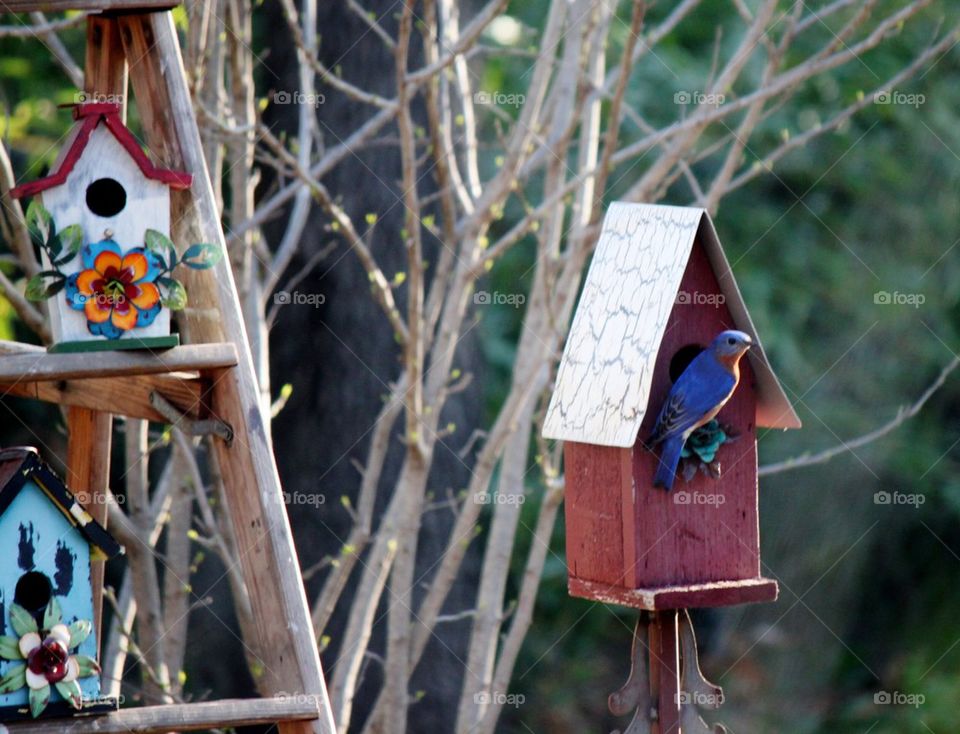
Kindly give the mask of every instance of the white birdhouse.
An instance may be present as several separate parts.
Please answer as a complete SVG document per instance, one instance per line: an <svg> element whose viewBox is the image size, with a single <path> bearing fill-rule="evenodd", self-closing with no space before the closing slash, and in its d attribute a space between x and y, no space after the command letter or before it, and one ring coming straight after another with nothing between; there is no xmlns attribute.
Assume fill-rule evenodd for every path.
<svg viewBox="0 0 960 734"><path fill-rule="evenodd" d="M47 280L38 279L32 297L48 298L54 351L78 351L127 348L161 348L178 344L177 336L170 334L170 308L177 308L175 301L186 299L181 285L168 276L178 260L170 240L170 190L190 187L191 175L154 166L128 128L122 123L118 104L90 103L73 107L75 125L49 176L13 189L14 198L34 196L33 213L34 237L40 247Z"/></svg>

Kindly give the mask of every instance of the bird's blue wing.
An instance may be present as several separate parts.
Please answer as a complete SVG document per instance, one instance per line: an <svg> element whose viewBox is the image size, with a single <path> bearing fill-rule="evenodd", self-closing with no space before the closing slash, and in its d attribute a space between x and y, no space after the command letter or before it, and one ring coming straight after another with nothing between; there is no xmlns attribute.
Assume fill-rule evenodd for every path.
<svg viewBox="0 0 960 734"><path fill-rule="evenodd" d="M668 437L681 434L694 425L728 396L735 386L734 378L709 353L705 352L698 355L676 381L662 407L651 437L651 443L656 444Z"/></svg>

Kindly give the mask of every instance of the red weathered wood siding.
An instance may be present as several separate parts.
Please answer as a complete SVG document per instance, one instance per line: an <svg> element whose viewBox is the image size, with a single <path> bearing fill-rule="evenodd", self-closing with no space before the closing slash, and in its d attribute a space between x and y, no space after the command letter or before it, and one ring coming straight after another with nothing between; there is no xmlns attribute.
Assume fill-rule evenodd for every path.
<svg viewBox="0 0 960 734"><path fill-rule="evenodd" d="M566 542L569 576L575 578L618 586L629 585L628 570L632 564L626 557L634 546L632 522L632 449L567 442L564 448L566 488L565 496Z"/></svg>
<svg viewBox="0 0 960 734"><path fill-rule="evenodd" d="M631 586L645 588L753 578L760 576L757 498L757 463L755 426L756 398L753 373L746 357L741 362L741 382L736 392L717 417L723 425L729 425L740 438L720 448L721 478L716 480L699 473L688 483L679 475L671 493L651 485L658 458L641 445L654 426L658 410L671 386L669 367L672 356L683 347L695 343L705 347L719 331L736 327L722 299L718 283L698 237L679 289L688 302L677 302L670 316L654 372L649 410L642 425L633 458L635 485L636 558Z"/></svg>

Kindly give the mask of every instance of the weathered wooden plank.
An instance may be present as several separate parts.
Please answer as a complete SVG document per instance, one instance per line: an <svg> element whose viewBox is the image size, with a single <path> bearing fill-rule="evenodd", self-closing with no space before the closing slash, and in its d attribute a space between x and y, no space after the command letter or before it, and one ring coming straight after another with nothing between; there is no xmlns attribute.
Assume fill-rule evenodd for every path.
<svg viewBox="0 0 960 734"><path fill-rule="evenodd" d="M74 406L107 412L116 415L162 423L168 422L168 418L156 411L150 402L150 394L156 392L163 396L189 418L194 419L206 417L209 413L206 394L209 389L209 380L188 375L171 374L118 377L107 379L96 378L62 381L23 382L0 386L0 397L7 395L34 399L65 406Z"/></svg>
<svg viewBox="0 0 960 734"><path fill-rule="evenodd" d="M81 407L71 407L67 413L68 446L66 484L91 516L103 526L107 527L107 491L109 482L112 439L112 414ZM102 594L104 574L104 561L92 561L91 570L94 616L94 622L99 641L101 636Z"/></svg>
<svg viewBox="0 0 960 734"><path fill-rule="evenodd" d="M159 10L168 9L181 4L182 0L0 0L0 13L22 13L34 11L51 12L63 12L69 10L113 11L152 10Z"/></svg>
<svg viewBox="0 0 960 734"><path fill-rule="evenodd" d="M24 381L0 385L0 397L7 395L30 398L65 406L78 406L133 418L138 418L161 423L167 422L167 418L156 410L149 401L151 393L156 392L163 396L187 417L194 419L208 417L210 412L208 399L209 379L185 373L123 376L108 379L94 378L70 380L28 382ZM0 341L0 356L14 354L39 356L47 353L42 347L18 342Z"/></svg>
<svg viewBox="0 0 960 734"><path fill-rule="evenodd" d="M632 589L572 578L568 581L568 592L573 596L606 603L653 611L657 610L714 607L775 601L778 596L778 585L776 581L765 578L716 582L683 586L640 589Z"/></svg>
<svg viewBox="0 0 960 734"><path fill-rule="evenodd" d="M86 41L84 89L86 97L84 101L89 102L107 101L119 104L121 109L121 120L126 122L127 76L127 63L123 52L119 26L115 18L98 15L92 15L87 18L87 37Z"/></svg>
<svg viewBox="0 0 960 734"><path fill-rule="evenodd" d="M278 475L259 398L259 391L236 289L192 107L171 13L120 16L121 34L127 56L139 60L131 69L131 79L149 146L168 166L194 175L191 193L172 193L173 221L180 224L173 234L176 242L199 241L217 244L225 256L212 270L187 272L183 278L192 303L178 321L190 343L226 340L236 344L239 360L236 368L214 374L214 409L237 431L231 444L217 441L218 462L224 477L245 580L250 590L256 639L246 641L265 664L257 685L264 692L301 692L313 696L320 706L320 718L309 724L280 724L281 734L327 734L335 731L299 568Z"/></svg>
<svg viewBox="0 0 960 734"><path fill-rule="evenodd" d="M137 352L100 352L92 354L73 353L59 354L0 354L0 385L9 383L86 378L97 378L192 371L204 371L237 365L237 348L231 343L210 344L194 344L172 348L161 353Z"/></svg>
<svg viewBox="0 0 960 734"><path fill-rule="evenodd" d="M166 734L172 731L190 731L224 727L270 724L280 721L309 721L317 718L319 710L317 701L309 696L290 696L264 699L233 699L208 702L129 708L106 715L76 718L7 724L6 729L11 734L151 734Z"/></svg>

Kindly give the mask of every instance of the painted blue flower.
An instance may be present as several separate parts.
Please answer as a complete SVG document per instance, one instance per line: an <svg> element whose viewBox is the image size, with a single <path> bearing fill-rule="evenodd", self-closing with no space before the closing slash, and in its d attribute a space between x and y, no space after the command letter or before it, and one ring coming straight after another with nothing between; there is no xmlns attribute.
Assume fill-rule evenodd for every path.
<svg viewBox="0 0 960 734"><path fill-rule="evenodd" d="M132 248L124 254L118 244L112 239L107 239L84 245L80 252L84 270L67 277L65 290L66 300L71 309L85 311L89 333L109 339L119 339L126 331L151 325L162 309L160 293L154 282L162 271L162 264L156 255L143 247Z"/></svg>

